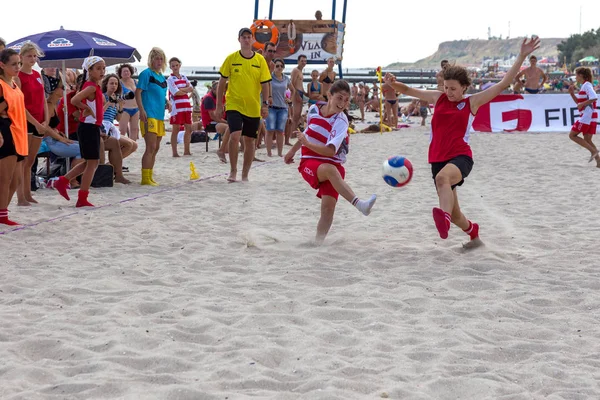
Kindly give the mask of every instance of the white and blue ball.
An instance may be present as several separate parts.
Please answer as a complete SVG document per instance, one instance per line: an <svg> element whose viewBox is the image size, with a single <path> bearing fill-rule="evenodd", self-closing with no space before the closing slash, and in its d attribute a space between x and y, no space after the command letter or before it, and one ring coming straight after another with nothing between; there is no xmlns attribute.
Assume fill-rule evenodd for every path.
<svg viewBox="0 0 600 400"><path fill-rule="evenodd" d="M413 167L410 161L406 158L402 156L392 156L383 162L382 169L382 174L383 178L387 184L393 187L402 187L409 183L413 175Z"/></svg>

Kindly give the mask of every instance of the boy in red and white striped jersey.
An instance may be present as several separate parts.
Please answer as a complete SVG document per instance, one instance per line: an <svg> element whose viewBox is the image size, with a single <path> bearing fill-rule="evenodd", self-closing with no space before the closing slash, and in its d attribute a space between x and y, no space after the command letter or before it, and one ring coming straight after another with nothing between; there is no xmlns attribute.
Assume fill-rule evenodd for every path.
<svg viewBox="0 0 600 400"><path fill-rule="evenodd" d="M173 157L179 157L177 149L177 138L181 125L184 125L185 132L184 137L184 155L191 155L190 146L191 141L192 107L190 101L189 94L194 90L186 76L180 73L181 62L178 58L174 57L169 60L170 69L172 73L167 80L171 110L170 124L172 125L171 142Z"/></svg>
<svg viewBox="0 0 600 400"><path fill-rule="evenodd" d="M338 80L329 88L327 105L312 105L308 111L306 128L304 132L296 132L298 140L286 155L284 159L287 164L292 163L295 153L301 148L301 160L298 170L311 187L318 189L317 197L321 198L321 216L317 226L316 243L321 244L324 240L332 224L337 200L340 194L365 215L369 215L376 200L376 195L372 195L368 200L360 200L344 180L345 170L342 165L345 161L349 143L348 136L348 120L344 111L348 107L350 99L350 88L347 82L343 80Z"/></svg>
<svg viewBox="0 0 600 400"><path fill-rule="evenodd" d="M596 103L598 97L594 90L592 82L593 78L591 69L587 67L580 67L576 69L576 80L581 86L577 94L575 94L575 88L573 84L569 88L569 93L577 105L580 115L573 125L569 134L569 138L576 143L590 151L591 155L588 162L592 162L595 158L597 165L600 169L600 156L598 150L592 141L593 135L595 135L598 121L598 113L596 107ZM583 135L583 139L578 136L581 132Z"/></svg>

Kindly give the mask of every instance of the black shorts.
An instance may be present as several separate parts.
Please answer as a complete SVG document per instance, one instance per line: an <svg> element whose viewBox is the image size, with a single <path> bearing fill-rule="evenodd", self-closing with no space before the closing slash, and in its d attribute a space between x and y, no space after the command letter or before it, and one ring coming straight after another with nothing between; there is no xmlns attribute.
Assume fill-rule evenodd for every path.
<svg viewBox="0 0 600 400"><path fill-rule="evenodd" d="M101 133L100 126L88 123L80 123L78 127L77 134L78 141L80 149L81 157L86 160L100 160L100 147Z"/></svg>
<svg viewBox="0 0 600 400"><path fill-rule="evenodd" d="M241 130L243 136L245 136L256 139L260 123L260 117L255 118L246 116L237 111L233 110L231 111L227 111L227 123L228 123L230 132L233 133Z"/></svg>
<svg viewBox="0 0 600 400"><path fill-rule="evenodd" d="M212 122L206 126L205 131L209 133L216 133L216 127L217 123L213 122Z"/></svg>
<svg viewBox="0 0 600 400"><path fill-rule="evenodd" d="M10 156L17 156L17 162L24 160L24 156L17 154L12 133L10 126L13 122L8 118L0 118L0 129L4 142L0 149L0 160Z"/></svg>
<svg viewBox="0 0 600 400"><path fill-rule="evenodd" d="M27 130L28 134L32 134L35 137L43 138L44 136L44 135L39 133L34 125L29 122L27 122Z"/></svg>
<svg viewBox="0 0 600 400"><path fill-rule="evenodd" d="M461 186L464 182L464 180L470 173L473 167L474 163L473 159L466 155L460 155L456 157L447 161L431 163L432 175L435 185L435 179L438 173L449 163L455 165L460 170L462 177L461 181L454 185L452 185L452 190L457 186Z"/></svg>

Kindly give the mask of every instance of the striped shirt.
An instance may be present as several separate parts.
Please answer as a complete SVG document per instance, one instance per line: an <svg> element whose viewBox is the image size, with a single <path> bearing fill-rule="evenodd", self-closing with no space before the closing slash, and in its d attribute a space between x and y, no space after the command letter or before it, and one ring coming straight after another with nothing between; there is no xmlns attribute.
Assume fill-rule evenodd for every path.
<svg viewBox="0 0 600 400"><path fill-rule="evenodd" d="M112 123L116 118L117 114L117 109L116 104L112 103L110 103L110 104L104 112L103 121L108 121ZM109 98L107 94L104 94L105 102L109 102Z"/></svg>
<svg viewBox="0 0 600 400"><path fill-rule="evenodd" d="M168 87L169 91L169 96L171 103L172 110L171 111L171 116L174 116L181 112L187 111L192 112L190 100L187 94L179 95L175 95L179 90L191 85L186 76L182 74L178 77L172 74L167 80Z"/></svg>
<svg viewBox="0 0 600 400"><path fill-rule="evenodd" d="M588 125L593 122L598 122L598 114L596 108L596 103L595 101L590 105L589 105L580 111L580 117L578 121L582 123ZM590 82L586 81L581 87L579 92L575 96L577 100L577 105L591 99L597 99L597 95L594 90L593 86Z"/></svg>
<svg viewBox="0 0 600 400"><path fill-rule="evenodd" d="M320 109L316 104L309 108L307 116L307 127L304 133L310 143L328 146L331 145L335 146L336 153L333 157L329 157L321 155L304 146L301 149L301 159L309 158L318 159L332 162L342 164L346 161L346 155L348 151L349 140L348 135L348 129L349 125L347 117L343 112L337 113L327 117L323 116Z"/></svg>

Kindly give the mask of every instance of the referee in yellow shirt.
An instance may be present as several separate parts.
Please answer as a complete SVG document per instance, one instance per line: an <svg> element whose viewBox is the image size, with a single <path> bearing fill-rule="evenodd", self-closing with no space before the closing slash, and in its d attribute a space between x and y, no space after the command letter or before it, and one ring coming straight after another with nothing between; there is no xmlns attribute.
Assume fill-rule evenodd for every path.
<svg viewBox="0 0 600 400"><path fill-rule="evenodd" d="M229 182L235 182L237 178L237 164L240 136L244 138L244 157L242 173L242 181L248 181L248 176L255 154L255 142L261 117L266 118L268 114L269 99L264 98L261 105L261 92L267 95L268 91L268 84L271 80L271 74L267 63L263 56L255 52L252 48L254 38L249 28L243 28L239 31L238 38L241 49L229 55L225 60L220 69L220 77L217 89L217 96L216 115L222 115L223 109L223 98L226 82L229 81L226 95L226 116L230 134L229 148L230 170Z"/></svg>

